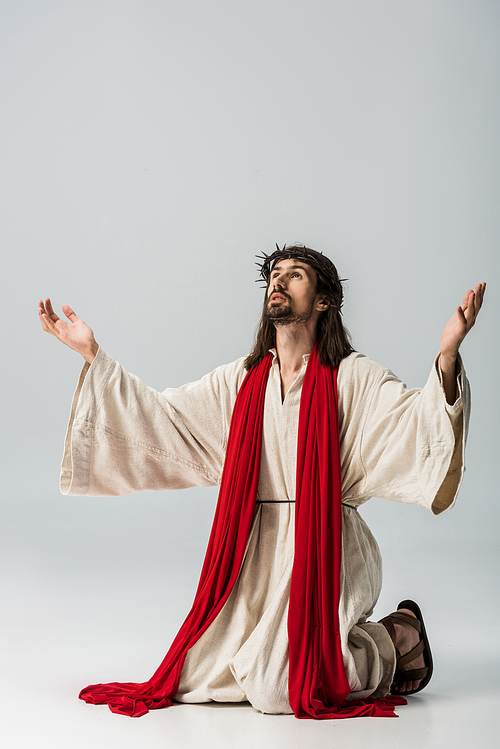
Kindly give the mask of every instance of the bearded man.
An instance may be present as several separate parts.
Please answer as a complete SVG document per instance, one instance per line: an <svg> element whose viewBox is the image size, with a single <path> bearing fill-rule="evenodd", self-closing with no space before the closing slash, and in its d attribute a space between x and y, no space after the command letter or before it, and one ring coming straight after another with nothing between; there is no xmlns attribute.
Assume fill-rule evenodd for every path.
<svg viewBox="0 0 500 749"><path fill-rule="evenodd" d="M336 268L327 257L311 249L294 244L262 257L261 276L267 284L262 317L252 353L184 387L155 392L129 373L99 347L90 328L67 306L62 307L69 323L55 315L49 298L38 304L42 328L81 354L86 360L73 401L62 466L61 489L64 494L102 496L220 484L219 501L194 605L161 665L147 683L97 684L83 689L80 696L89 703L107 703L112 711L133 716L177 702L247 702L264 713L294 713L297 717L326 719L366 715L394 715L394 706L426 686L432 674L432 657L419 605L408 599L380 622L369 621L381 589L381 560L378 546L357 508L373 496L424 506L437 515L452 507L462 480L469 408L469 389L458 350L480 311L486 284L469 291L443 330L441 348L424 388L408 390L393 373L353 350L341 319L343 290Z"/></svg>

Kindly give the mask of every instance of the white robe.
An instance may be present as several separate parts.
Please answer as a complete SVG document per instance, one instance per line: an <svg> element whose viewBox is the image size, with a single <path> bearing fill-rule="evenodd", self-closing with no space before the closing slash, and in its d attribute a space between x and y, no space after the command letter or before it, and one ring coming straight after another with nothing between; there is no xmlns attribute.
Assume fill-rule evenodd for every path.
<svg viewBox="0 0 500 749"><path fill-rule="evenodd" d="M343 502L352 506L343 508L343 544L339 616L344 663L351 690L349 700L388 694L395 666L395 652L385 626L368 621L381 591L381 554L373 536L355 508L374 496L421 505L438 515L453 505L462 479L470 399L467 380L460 363L457 402L451 407L446 402L437 358L424 388L408 390L390 371L357 352L342 360L338 374L338 389ZM124 495L135 491L174 489L220 483L233 405L246 372L243 358L215 370L197 382L159 393L147 387L100 349L91 366L85 364L73 401L62 466L61 489L64 494L98 496ZM236 702L248 700L257 709L267 713L291 713L288 697L288 651L287 622L289 590L294 550L294 504L275 500L294 500L298 417L302 384L308 356L301 372L282 403L279 367L276 357L271 368L265 398L262 459L258 498L266 503L257 505L244 562L237 582L222 612L187 654L176 699L186 702Z"/></svg>

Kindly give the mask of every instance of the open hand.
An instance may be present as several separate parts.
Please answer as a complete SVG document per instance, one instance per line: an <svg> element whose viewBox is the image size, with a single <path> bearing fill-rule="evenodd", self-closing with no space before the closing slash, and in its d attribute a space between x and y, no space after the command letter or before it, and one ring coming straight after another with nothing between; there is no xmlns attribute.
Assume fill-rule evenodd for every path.
<svg viewBox="0 0 500 749"><path fill-rule="evenodd" d="M67 305L62 305L62 310L69 322L61 319L53 310L50 298L46 298L45 303L39 299L38 304L38 312L43 329L74 350L81 354L88 363L92 363L98 350L99 346L95 340L93 332L89 326L82 320L78 318L74 311Z"/></svg>
<svg viewBox="0 0 500 749"><path fill-rule="evenodd" d="M486 283L481 283L476 286L474 291L470 289L466 292L461 306L459 306L444 328L441 341L441 357L452 359L456 358L460 345L467 334L474 325L482 305L486 286Z"/></svg>

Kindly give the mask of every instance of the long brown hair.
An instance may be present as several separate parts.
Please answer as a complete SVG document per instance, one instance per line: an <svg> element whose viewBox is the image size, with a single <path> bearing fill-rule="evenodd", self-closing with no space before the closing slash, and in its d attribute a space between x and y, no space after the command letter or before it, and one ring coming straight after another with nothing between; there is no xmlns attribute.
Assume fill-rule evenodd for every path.
<svg viewBox="0 0 500 749"><path fill-rule="evenodd" d="M273 266L280 260L292 258L299 259L314 268L316 272L316 293L322 296L329 304L327 310L320 315L317 327L318 354L320 363L336 368L344 358L354 351L349 334L342 321L341 312L343 301L343 293L342 282L333 263L321 253L301 245L284 246L281 250L277 245L277 250L269 256L264 254L260 266L260 280L266 281L266 290L261 318L256 331L253 349L244 362L247 371L261 362L271 348L276 347L276 329L272 321L268 320L265 315L267 304L267 291Z"/></svg>

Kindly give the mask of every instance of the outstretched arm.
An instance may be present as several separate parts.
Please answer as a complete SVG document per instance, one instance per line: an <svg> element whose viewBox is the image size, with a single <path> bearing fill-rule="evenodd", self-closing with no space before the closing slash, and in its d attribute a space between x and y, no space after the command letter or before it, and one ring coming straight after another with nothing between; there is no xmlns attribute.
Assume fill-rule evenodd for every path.
<svg viewBox="0 0 500 749"><path fill-rule="evenodd" d="M74 311L67 305L62 305L62 310L70 322L67 322L58 317L53 310L50 298L46 298L45 303L39 299L38 304L38 312L43 329L74 350L81 354L86 361L91 364L97 353L99 347L94 337L93 331L84 321L77 317Z"/></svg>
<svg viewBox="0 0 500 749"><path fill-rule="evenodd" d="M474 290L468 290L461 305L457 309L445 326L442 335L440 353L440 366L443 376L443 384L447 401L451 405L456 401L456 364L459 348L463 340L474 324L481 308L486 286L484 282L477 285Z"/></svg>

